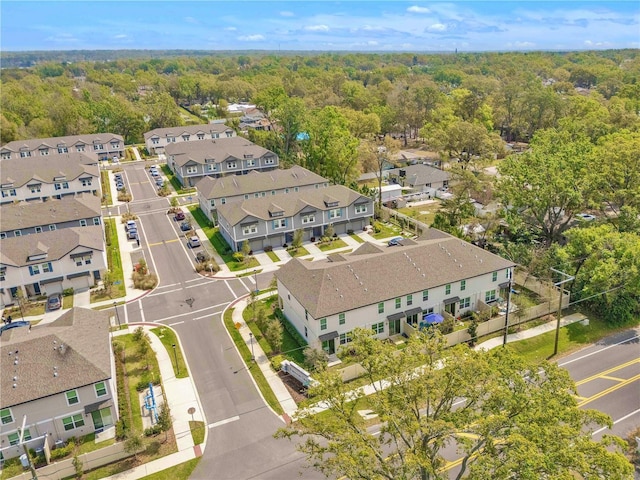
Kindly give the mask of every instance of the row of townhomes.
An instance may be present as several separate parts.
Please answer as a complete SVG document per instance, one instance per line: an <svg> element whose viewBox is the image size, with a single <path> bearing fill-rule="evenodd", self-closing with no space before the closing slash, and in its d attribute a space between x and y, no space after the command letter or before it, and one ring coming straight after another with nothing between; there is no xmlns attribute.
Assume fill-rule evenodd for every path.
<svg viewBox="0 0 640 480"><path fill-rule="evenodd" d="M85 289L93 286L107 266L105 244L100 205L101 192L98 156L94 153L69 152L49 155L44 158L36 156L13 157L1 161L0 191L0 306L14 305L19 290L25 298L38 297L59 293L68 288ZM94 135L23 141L17 143L30 145L59 144L75 145L98 137L108 139L118 137L111 134ZM120 137L120 150L125 151Z"/></svg>
<svg viewBox="0 0 640 480"><path fill-rule="evenodd" d="M40 158L44 156L50 156L58 154L77 153L83 153L98 160L106 160L113 157L123 158L125 149L124 141L122 136L109 133L100 133L40 139L20 140L9 142L0 148L0 160L22 159L32 157Z"/></svg>
<svg viewBox="0 0 640 480"><path fill-rule="evenodd" d="M414 241L405 240L401 246L381 247L367 242L349 254L333 254L323 261L310 262L294 258L276 272L279 302L284 314L311 346L324 349L331 355L351 341L350 332L357 327L372 329L377 338L382 339L404 334L409 335L417 328L427 327L439 315L457 317L470 310L478 310L483 303L489 305L498 299L501 290L507 290L510 272L516 264L436 229L429 229L424 236Z"/></svg>
<svg viewBox="0 0 640 480"><path fill-rule="evenodd" d="M166 148L167 164L176 175L182 184L186 186L193 186L199 181L207 176L216 177L222 177L228 175L244 175L254 170L267 171L276 169L279 165L279 158L275 153L255 144L244 138L235 136L227 138L170 144Z"/></svg>
<svg viewBox="0 0 640 480"><path fill-rule="evenodd" d="M325 234L327 228L330 224L336 234L362 230L368 225L373 214L373 200L341 185L332 185L322 188L272 196L265 198L255 198L219 205L217 209L220 232L233 250L241 250L243 242L248 241L251 250L262 250L268 247L278 247L290 244L293 241L295 230L303 230L303 241L319 239Z"/></svg>
<svg viewBox="0 0 640 480"><path fill-rule="evenodd" d="M108 313L75 307L66 312L55 321L32 329L28 327L10 328L1 333L0 362L1 375L0 386L2 394L0 398L0 459L6 459L21 455L25 451L19 444L19 430L26 417L23 440L29 448L39 452L51 449L72 437L80 437L94 432L98 435L118 420L115 378L115 366L110 346Z"/></svg>
<svg viewBox="0 0 640 480"><path fill-rule="evenodd" d="M164 154L166 146L178 143L205 140L215 140L223 138L230 138L236 136L236 132L231 128L222 123L212 123L210 124L183 126L154 129L144 134L146 149L151 154Z"/></svg>

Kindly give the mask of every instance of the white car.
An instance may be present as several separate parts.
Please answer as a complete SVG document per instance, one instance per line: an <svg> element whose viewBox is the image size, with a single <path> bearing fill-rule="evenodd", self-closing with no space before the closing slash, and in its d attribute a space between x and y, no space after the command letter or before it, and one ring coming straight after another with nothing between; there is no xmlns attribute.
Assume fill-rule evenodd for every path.
<svg viewBox="0 0 640 480"><path fill-rule="evenodd" d="M188 241L188 244L190 248L192 248L199 247L201 244L199 238L196 236L191 236Z"/></svg>
<svg viewBox="0 0 640 480"><path fill-rule="evenodd" d="M576 215L577 218L586 221L593 221L597 218L594 215L585 213L580 213Z"/></svg>

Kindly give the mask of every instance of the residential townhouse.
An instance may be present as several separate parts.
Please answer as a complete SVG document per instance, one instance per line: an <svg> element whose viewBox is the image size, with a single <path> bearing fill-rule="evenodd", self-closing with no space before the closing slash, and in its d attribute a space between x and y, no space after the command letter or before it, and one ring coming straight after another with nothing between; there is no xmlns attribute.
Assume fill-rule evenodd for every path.
<svg viewBox="0 0 640 480"><path fill-rule="evenodd" d="M262 250L266 247L282 246L293 241L294 232L299 229L303 231L303 241L321 238L330 223L337 234L345 233L350 230L359 231L369 224L374 213L372 199L341 185L334 185L323 188L306 190L293 193L269 196L264 198L251 198L241 201L217 205L219 227L221 233L234 251L241 250L244 240L248 241L252 250Z"/></svg>
<svg viewBox="0 0 640 480"><path fill-rule="evenodd" d="M26 416L24 439L28 448L39 451L47 440L50 448L73 437L80 437L94 432L98 433L114 425L118 419L115 365L111 350L109 334L110 313L75 307L69 310L53 322L32 327L19 327L2 331L0 357L0 382L2 394L0 398L0 458L9 458L21 455L25 451L18 445L20 429Z"/></svg>
<svg viewBox="0 0 640 480"><path fill-rule="evenodd" d="M350 333L356 326L373 330L376 337L382 339L401 334L411 334L415 328L424 327L429 320L426 315L436 313L456 317L498 300L501 290L508 288L510 271L516 266L511 262L469 243L434 229L429 229L424 236L415 241L405 241L403 246L381 247L367 242L350 254L336 254L323 261L309 262L294 258L276 272L279 302L284 314L311 346L323 349L331 354L351 342Z"/></svg>
<svg viewBox="0 0 640 480"><path fill-rule="evenodd" d="M217 214L216 209L218 205L255 198L261 198L265 199L272 196L291 193L295 193L311 189L326 188L329 184L328 180L302 167L296 165L286 169L277 169L266 172L262 172L255 170L251 171L246 175L237 175L218 178L206 177L197 183L198 201L201 209L213 223L217 225Z"/></svg>
<svg viewBox="0 0 640 480"><path fill-rule="evenodd" d="M0 252L0 306L14 304L18 289L27 297L46 295L62 292L65 288L85 289L94 285L101 277L101 272L107 268L103 227L93 226L67 228L30 235L9 237L2 240Z"/></svg>
<svg viewBox="0 0 640 480"><path fill-rule="evenodd" d="M125 149L123 137L112 133L97 133L38 139L20 140L9 142L0 148L0 160L5 160L48 157L57 154L82 153L95 160L106 160L113 157L123 157Z"/></svg>
<svg viewBox="0 0 640 480"><path fill-rule="evenodd" d="M183 185L194 186L198 181L207 176L217 177L246 174L253 170L268 171L278 168L279 159L276 154L241 137L231 137L222 139L170 144L166 146L167 163Z"/></svg>
<svg viewBox="0 0 640 480"><path fill-rule="evenodd" d="M0 203L7 203L23 201L42 200L50 198L60 198L64 196L79 193L99 194L101 190L99 166L96 161L86 154L80 153L70 153L61 155L53 155L44 160L38 157L28 157L15 161L2 162L0 174Z"/></svg>
<svg viewBox="0 0 640 480"><path fill-rule="evenodd" d="M74 227L85 227L93 225L101 225L101 204L99 196L88 193L72 196L66 196L58 200L38 201L11 203L0 205L0 239L40 233Z"/></svg>
<svg viewBox="0 0 640 480"><path fill-rule="evenodd" d="M190 142L204 140L212 140L235 137L237 132L223 123L211 123L212 124L182 126L163 128L158 128L145 133L144 135L147 151L151 154L159 154L164 153L167 145L185 142Z"/></svg>

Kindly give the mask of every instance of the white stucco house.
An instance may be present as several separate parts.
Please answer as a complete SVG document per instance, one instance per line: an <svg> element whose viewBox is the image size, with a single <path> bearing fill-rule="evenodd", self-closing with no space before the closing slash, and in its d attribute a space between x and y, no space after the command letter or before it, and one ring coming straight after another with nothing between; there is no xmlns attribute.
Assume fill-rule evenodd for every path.
<svg viewBox="0 0 640 480"><path fill-rule="evenodd" d="M510 271L515 267L514 263L438 230L429 229L424 236L415 241L406 240L401 246L382 247L367 242L351 253L330 255L326 260L310 262L294 258L276 272L279 305L287 318L312 347L322 348L331 354L351 341L350 332L357 327L372 329L376 336L381 339L404 333L409 334L426 322L426 314L446 312L456 318L470 310L476 310L481 303L490 304L498 299L501 289L507 288Z"/></svg>
<svg viewBox="0 0 640 480"><path fill-rule="evenodd" d="M28 327L11 328L1 332L0 365L0 453L4 459L21 455L24 449L18 445L19 433L25 414L26 420L24 436L28 448L37 450L43 447L45 441L52 447L58 442L104 430L114 425L118 417L115 365L111 349L109 333L110 313L75 307L66 312L54 322Z"/></svg>

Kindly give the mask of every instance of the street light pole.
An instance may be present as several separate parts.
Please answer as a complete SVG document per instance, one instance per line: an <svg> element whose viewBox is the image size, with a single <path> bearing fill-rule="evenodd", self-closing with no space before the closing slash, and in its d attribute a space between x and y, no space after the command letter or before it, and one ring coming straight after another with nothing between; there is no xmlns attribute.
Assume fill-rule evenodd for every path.
<svg viewBox="0 0 640 480"><path fill-rule="evenodd" d="M116 315L118 326L119 330L121 327L121 322L120 324L119 314L117 308L117 302L115 301L114 300L113 304Z"/></svg>
<svg viewBox="0 0 640 480"><path fill-rule="evenodd" d="M255 361L254 349L253 344L253 333L251 332L249 332L251 348L251 361Z"/></svg>
<svg viewBox="0 0 640 480"><path fill-rule="evenodd" d="M260 293L259 292L259 290L257 280L257 270L254 270L254 274L255 290L256 294Z"/></svg>
<svg viewBox="0 0 640 480"><path fill-rule="evenodd" d="M179 375L179 366L177 357L176 344L172 344L173 349L174 353L174 356L176 365L177 375Z"/></svg>

